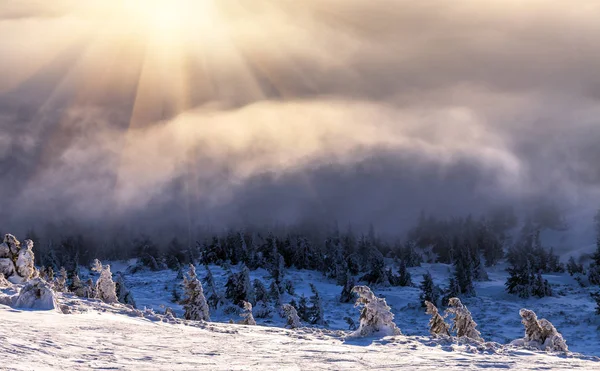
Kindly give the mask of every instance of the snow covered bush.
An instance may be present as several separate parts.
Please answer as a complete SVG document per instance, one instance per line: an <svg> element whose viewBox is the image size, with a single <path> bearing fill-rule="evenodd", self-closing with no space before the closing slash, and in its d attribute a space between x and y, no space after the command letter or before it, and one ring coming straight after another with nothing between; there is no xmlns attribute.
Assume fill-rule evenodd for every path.
<svg viewBox="0 0 600 371"><path fill-rule="evenodd" d="M239 315L243 318L242 319L239 323L239 324L248 325L256 325L256 322L253 316L252 311L252 304L246 301L245 301L241 304L243 304L243 312Z"/></svg>
<svg viewBox="0 0 600 371"><path fill-rule="evenodd" d="M115 303L119 300L118 299L116 293L116 287L114 282L112 279L112 274L110 270L110 265L105 265L103 266L99 260L95 258L93 265L92 270L100 273L100 277L97 279L95 290L96 298L110 304Z"/></svg>
<svg viewBox="0 0 600 371"><path fill-rule="evenodd" d="M522 308L519 313L522 318L522 323L525 327L525 337L511 342L512 345L529 347L547 351L560 351L567 352L568 348L566 343L561 334L557 332L556 328L547 319L542 319L538 320L537 316L534 311Z"/></svg>
<svg viewBox="0 0 600 371"><path fill-rule="evenodd" d="M55 279L53 283L53 287L54 291L59 292L67 292L67 273L64 267L61 267L61 268L58 275Z"/></svg>
<svg viewBox="0 0 600 371"><path fill-rule="evenodd" d="M116 280L115 285L117 298L119 302L125 304L130 305L136 308L136 304L132 294L126 286L124 278L122 274L119 271L116 275Z"/></svg>
<svg viewBox="0 0 600 371"><path fill-rule="evenodd" d="M184 319L189 320L206 321L210 320L209 309L206 301L201 283L197 277L195 268L191 263L190 266L188 276L184 278L184 282L185 296L183 300L184 314Z"/></svg>
<svg viewBox="0 0 600 371"><path fill-rule="evenodd" d="M37 276L37 272L34 266L33 242L27 239L24 243L24 247L12 234L6 234L2 244L0 244L0 274L2 274L10 281L17 283L25 282Z"/></svg>
<svg viewBox="0 0 600 371"><path fill-rule="evenodd" d="M36 270L34 264L34 254L32 250L33 248L33 241L28 239L24 241L24 244L19 251L16 263L16 273L26 281L34 277L36 273Z"/></svg>
<svg viewBox="0 0 600 371"><path fill-rule="evenodd" d="M49 284L40 278L36 278L27 282L18 295L15 302L15 307L18 308L36 309L43 310L55 310L59 308L54 292Z"/></svg>
<svg viewBox="0 0 600 371"><path fill-rule="evenodd" d="M436 336L445 335L450 336L449 325L445 322L443 318L440 314L436 306L432 303L428 301L424 301L427 308L426 313L431 315L431 318L429 322L429 331L432 335Z"/></svg>
<svg viewBox="0 0 600 371"><path fill-rule="evenodd" d="M475 329L477 323L473 320L470 312L461 302L459 298L453 297L455 298L450 298L448 303L450 307L446 311L447 314L454 314L453 323L451 330L456 332L458 338L465 337L473 340L482 342L483 340L480 335L479 331Z"/></svg>
<svg viewBox="0 0 600 371"><path fill-rule="evenodd" d="M297 328L301 326L300 319L296 310L292 305L288 304L284 304L282 307L284 314L286 318L286 327L292 329L293 329Z"/></svg>
<svg viewBox="0 0 600 371"><path fill-rule="evenodd" d="M394 316L391 312L391 308L387 304L385 299L376 297L369 287L365 286L355 286L352 291L359 296L354 307L362 306L360 317L360 323L359 327L353 334L353 336L368 336L375 333L379 333L385 336L402 334L393 321Z"/></svg>

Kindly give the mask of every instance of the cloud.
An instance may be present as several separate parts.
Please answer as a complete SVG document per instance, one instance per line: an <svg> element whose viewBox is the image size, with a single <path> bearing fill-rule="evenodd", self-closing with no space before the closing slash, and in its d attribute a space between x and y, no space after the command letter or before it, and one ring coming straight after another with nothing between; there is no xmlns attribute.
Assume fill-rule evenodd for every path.
<svg viewBox="0 0 600 371"><path fill-rule="evenodd" d="M168 41L143 33L127 22L108 21L95 13L110 10L111 2L91 2L86 6L65 0L58 2L12 2L0 10L0 82L0 168L6 180L0 185L3 209L16 210L1 223L11 226L67 217L90 222L124 220L133 225L202 224L293 222L316 216L365 224L373 221L389 232L409 223L421 208L445 214L473 212L498 203L550 199L573 211L594 208L600 183L598 160L600 80L597 67L600 57L600 5L582 0L563 5L537 1L481 1L432 2L347 0L255 1L252 7L241 1L225 0L215 3L210 24L197 25L199 31Z"/></svg>

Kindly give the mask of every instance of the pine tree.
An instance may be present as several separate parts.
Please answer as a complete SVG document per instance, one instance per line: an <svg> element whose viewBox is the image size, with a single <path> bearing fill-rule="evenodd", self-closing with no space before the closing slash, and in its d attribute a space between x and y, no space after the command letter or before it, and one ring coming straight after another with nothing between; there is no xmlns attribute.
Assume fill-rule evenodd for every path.
<svg viewBox="0 0 600 371"><path fill-rule="evenodd" d="M562 336L556 329L551 322L545 319L538 320L536 315L533 311L526 309L521 309L519 313L522 318L522 322L525 327L525 337L522 339L525 345L531 347L535 347L541 350L550 351L560 351L567 352L568 350L567 344Z"/></svg>
<svg viewBox="0 0 600 371"><path fill-rule="evenodd" d="M292 329L299 328L301 325L299 316L296 309L293 305L289 304L283 304L282 309L286 318L286 327Z"/></svg>
<svg viewBox="0 0 600 371"><path fill-rule="evenodd" d="M413 285L410 273L408 272L405 260L401 260L400 263L399 270L397 278L397 282L398 286L402 286L403 287L408 286L412 286Z"/></svg>
<svg viewBox="0 0 600 371"><path fill-rule="evenodd" d="M444 297L442 299L442 305L447 306L448 306L449 302L450 299L459 295L460 295L460 288L455 278L454 277L450 277L449 282L449 284L444 293Z"/></svg>
<svg viewBox="0 0 600 371"><path fill-rule="evenodd" d="M309 299L311 306L309 312L309 320L311 324L321 325L325 325L324 316L324 312L323 307L322 300L315 286L311 283L310 285L311 291L313 295Z"/></svg>
<svg viewBox="0 0 600 371"><path fill-rule="evenodd" d="M96 298L110 304L118 301L116 294L116 289L115 284L112 279L112 275L109 265L102 265L98 259L95 259L94 261L92 270L100 273L100 277L97 279L95 290Z"/></svg>
<svg viewBox="0 0 600 371"><path fill-rule="evenodd" d="M134 308L136 308L136 304L132 294L126 286L125 280L122 274L119 271L116 275L115 285L117 297L119 302L125 304L130 305Z"/></svg>
<svg viewBox="0 0 600 371"><path fill-rule="evenodd" d="M257 302L261 301L265 302L265 303L269 301L269 295L267 290L261 280L255 279L253 282L253 286L255 297L255 301Z"/></svg>
<svg viewBox="0 0 600 371"><path fill-rule="evenodd" d="M243 305L243 301L254 301L254 296L250 282L249 271L247 267L243 265L241 272L237 273L232 273L229 278L226 284L226 298L230 300L237 305Z"/></svg>
<svg viewBox="0 0 600 371"><path fill-rule="evenodd" d="M281 295L279 287L276 282L277 281L273 280L270 285L269 288L269 297L277 306L281 305Z"/></svg>
<svg viewBox="0 0 600 371"><path fill-rule="evenodd" d="M352 292L352 289L355 285L355 281L353 277L347 271L346 276L346 281L344 284L340 297L339 301L342 303L348 303L354 300L355 300L355 296Z"/></svg>
<svg viewBox="0 0 600 371"><path fill-rule="evenodd" d="M243 319L238 324L249 325L253 326L257 324L256 323L252 313L252 308L253 310L252 304L246 301L242 302L243 307L243 311L240 315Z"/></svg>
<svg viewBox="0 0 600 371"><path fill-rule="evenodd" d="M64 267L61 267L59 274L56 278L53 283L53 290L57 292L67 292L67 273Z"/></svg>
<svg viewBox="0 0 600 371"><path fill-rule="evenodd" d="M449 325L445 322L443 318L440 314L436 306L432 303L428 301L425 301L425 306L427 307L426 314L430 314L431 318L429 322L429 330L431 334L435 336L444 335L450 336Z"/></svg>
<svg viewBox="0 0 600 371"><path fill-rule="evenodd" d="M577 264L573 256L571 256L568 261L567 266L567 270L570 276L572 276L579 273L580 274L584 273L584 269L582 264Z"/></svg>
<svg viewBox="0 0 600 371"><path fill-rule="evenodd" d="M525 265L515 266L510 267L507 269L509 276L505 285L508 293L515 294L522 298L529 298L533 293L533 288L535 277L531 267L531 262L527 260Z"/></svg>
<svg viewBox="0 0 600 371"><path fill-rule="evenodd" d="M302 294L299 300L298 305L297 312L300 318L303 322L310 322L308 303L307 298Z"/></svg>
<svg viewBox="0 0 600 371"><path fill-rule="evenodd" d="M552 291L549 284L547 280L543 279L542 275L540 270L536 276L532 287L532 295L541 298L547 296L552 296Z"/></svg>
<svg viewBox="0 0 600 371"><path fill-rule="evenodd" d="M446 311L447 314L454 314L453 323L451 330L457 332L457 338L466 337L476 341L483 341L478 330L474 328L478 325L473 320L471 314L465 306L461 302L457 297L449 299L449 307Z"/></svg>
<svg viewBox="0 0 600 371"><path fill-rule="evenodd" d="M221 293L217 290L212 272L207 264L205 267L206 273L205 278L204 276L203 282L206 286L209 294L207 300L209 307L213 309L217 309L221 305L222 305L224 301Z"/></svg>
<svg viewBox="0 0 600 371"><path fill-rule="evenodd" d="M368 336L374 333L382 332L386 335L400 335L401 333L393 321L394 317L389 306L387 304L385 299L376 297L370 289L366 286L355 286L352 291L358 295L355 307L362 307L360 317L360 323L359 327L354 334L356 336Z"/></svg>
<svg viewBox="0 0 600 371"><path fill-rule="evenodd" d="M87 297L86 292L85 286L84 285L77 274L75 274L72 279L69 287L69 291L70 291L79 297Z"/></svg>
<svg viewBox="0 0 600 371"><path fill-rule="evenodd" d="M434 285L433 279L429 271L423 275L423 280L420 286L421 291L420 298L422 307L426 307L426 302L428 301L436 305L439 299L439 288Z"/></svg>
<svg viewBox="0 0 600 371"><path fill-rule="evenodd" d="M210 321L209 309L205 299L201 282L197 278L195 267L190 264L188 275L188 277L184 278L184 283L185 295L183 300L184 314L184 318L187 320L206 321Z"/></svg>

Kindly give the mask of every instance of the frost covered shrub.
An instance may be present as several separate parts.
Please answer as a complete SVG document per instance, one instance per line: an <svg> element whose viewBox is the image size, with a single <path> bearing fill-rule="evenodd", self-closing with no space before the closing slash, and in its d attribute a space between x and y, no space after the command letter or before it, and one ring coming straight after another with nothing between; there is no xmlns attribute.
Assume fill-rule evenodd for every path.
<svg viewBox="0 0 600 371"><path fill-rule="evenodd" d="M116 276L115 289L118 301L121 303L133 306L136 309L136 304L132 294L126 286L124 278L122 274L119 271Z"/></svg>
<svg viewBox="0 0 600 371"><path fill-rule="evenodd" d="M109 265L105 265L103 266L99 260L95 258L93 265L92 270L100 273L100 277L97 279L95 290L96 298L110 304L118 301L116 294L116 287L114 281L112 280L112 276Z"/></svg>
<svg viewBox="0 0 600 371"><path fill-rule="evenodd" d="M293 329L297 328L301 326L300 319L296 310L292 305L288 304L284 304L282 307L284 314L286 318L286 327L292 329Z"/></svg>
<svg viewBox="0 0 600 371"><path fill-rule="evenodd" d="M64 267L61 267L61 268L58 275L55 279L53 283L53 287L54 291L59 292L67 292L67 273Z"/></svg>
<svg viewBox="0 0 600 371"><path fill-rule="evenodd" d="M451 330L456 332L458 338L465 337L477 341L483 341L478 330L474 328L478 325L472 318L470 311L461 303L460 299L455 297L456 298L450 298L448 303L450 307L446 311L447 314L454 314L453 323Z"/></svg>
<svg viewBox="0 0 600 371"><path fill-rule="evenodd" d="M522 322L525 327L525 337L511 342L512 345L531 347L534 348L547 351L560 351L567 352L568 348L566 343L561 334L557 332L556 328L548 320L544 319L538 320L534 311L522 308L519 313L522 318Z"/></svg>
<svg viewBox="0 0 600 371"><path fill-rule="evenodd" d="M49 284L40 278L36 278L27 282L18 295L15 302L15 307L20 308L47 310L55 310L59 308L54 292Z"/></svg>
<svg viewBox="0 0 600 371"><path fill-rule="evenodd" d="M440 314L436 306L432 303L428 301L424 301L427 308L426 313L431 315L431 318L429 322L429 331L433 336L445 335L450 336L449 325L445 322L443 318Z"/></svg>
<svg viewBox="0 0 600 371"><path fill-rule="evenodd" d="M243 318L242 319L239 323L239 324L248 325L252 325L252 326L256 325L256 321L255 320L252 313L252 304L246 301L243 301L243 312L239 315Z"/></svg>
<svg viewBox="0 0 600 371"><path fill-rule="evenodd" d="M352 334L355 336L367 336L376 333L380 333L383 335L397 335L402 334L393 321L394 317L385 299L376 297L368 286L355 286L352 291L359 296L354 307L362 306L359 328Z"/></svg>
<svg viewBox="0 0 600 371"><path fill-rule="evenodd" d="M209 312L209 308L206 301L201 283L197 277L195 268L191 263L190 265L188 275L189 276L184 278L184 285L185 295L183 300L184 314L184 319L189 320L206 321L210 320Z"/></svg>
<svg viewBox="0 0 600 371"><path fill-rule="evenodd" d="M25 282L37 276L38 274L34 266L33 242L30 240L26 240L23 246L12 234L6 234L0 247L0 274L2 274L11 281L18 283Z"/></svg>

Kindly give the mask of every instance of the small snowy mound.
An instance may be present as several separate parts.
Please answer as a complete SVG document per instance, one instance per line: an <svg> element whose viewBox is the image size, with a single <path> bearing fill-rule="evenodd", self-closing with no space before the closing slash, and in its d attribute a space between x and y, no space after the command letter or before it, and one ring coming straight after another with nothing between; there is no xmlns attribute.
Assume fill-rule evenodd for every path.
<svg viewBox="0 0 600 371"><path fill-rule="evenodd" d="M568 347L565 340L552 324L551 322L545 319L538 320L535 312L527 309L521 309L519 312L522 318L522 322L525 327L525 337L520 339L514 340L510 345L527 347L547 351L557 351L568 352Z"/></svg>
<svg viewBox="0 0 600 371"><path fill-rule="evenodd" d="M351 336L368 336L377 333L386 336L400 335L401 332L393 321L394 317L389 306L387 304L385 299L376 297L369 287L365 286L356 286L351 290L359 296L354 307L363 306L360 316L360 323L359 327Z"/></svg>
<svg viewBox="0 0 600 371"><path fill-rule="evenodd" d="M46 310L58 310L59 306L54 292L49 284L40 278L35 278L26 283L16 298L14 306L17 308L31 309Z"/></svg>

